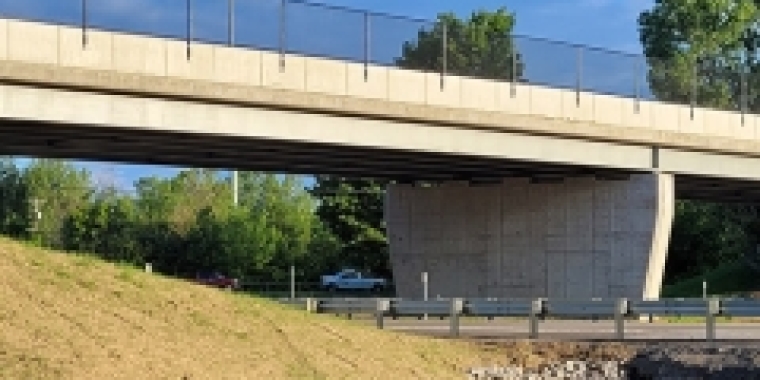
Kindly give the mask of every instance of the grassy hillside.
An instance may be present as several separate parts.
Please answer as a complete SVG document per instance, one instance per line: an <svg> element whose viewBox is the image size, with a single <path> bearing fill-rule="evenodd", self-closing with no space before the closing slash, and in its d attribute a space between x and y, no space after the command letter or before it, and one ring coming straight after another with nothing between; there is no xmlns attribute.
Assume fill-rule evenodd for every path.
<svg viewBox="0 0 760 380"><path fill-rule="evenodd" d="M684 280L673 284L667 285L663 288L663 297L702 297L703 280L708 282L708 294L715 295L730 295L743 294L755 291L760 291L760 275L753 271L745 264L741 262L730 262L722 265L710 271L704 275Z"/></svg>
<svg viewBox="0 0 760 380"><path fill-rule="evenodd" d="M49 252L0 238L0 378L23 379L53 378L110 379L260 379L323 378L380 379L442 378L462 379L464 368L493 363L496 354L470 343L431 339L378 330L355 322L289 309L271 302L143 273L137 269L104 263L91 257Z"/></svg>

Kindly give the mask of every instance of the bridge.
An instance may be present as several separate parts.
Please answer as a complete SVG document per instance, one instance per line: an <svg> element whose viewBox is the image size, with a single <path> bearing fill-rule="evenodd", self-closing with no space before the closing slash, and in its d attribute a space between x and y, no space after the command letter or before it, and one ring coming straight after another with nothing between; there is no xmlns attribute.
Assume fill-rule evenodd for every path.
<svg viewBox="0 0 760 380"><path fill-rule="evenodd" d="M0 154L89 159L303 173L386 178L396 180L387 188L386 217L395 281L400 297L420 296L419 274L429 272L431 295L466 297L659 297L676 197L753 203L760 198L759 119L756 115L608 95L515 81L499 81L326 58L283 51L269 51L4 18L0 24ZM434 185L415 186L415 180Z"/></svg>

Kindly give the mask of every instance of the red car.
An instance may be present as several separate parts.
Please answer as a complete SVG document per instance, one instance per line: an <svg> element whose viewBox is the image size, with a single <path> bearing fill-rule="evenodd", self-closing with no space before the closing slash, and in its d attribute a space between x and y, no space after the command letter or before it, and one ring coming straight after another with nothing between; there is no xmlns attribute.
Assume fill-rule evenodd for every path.
<svg viewBox="0 0 760 380"><path fill-rule="evenodd" d="M235 290L239 288L239 283L238 279L234 278L230 278L218 273L215 273L210 276L197 276L196 281L204 285L227 289Z"/></svg>

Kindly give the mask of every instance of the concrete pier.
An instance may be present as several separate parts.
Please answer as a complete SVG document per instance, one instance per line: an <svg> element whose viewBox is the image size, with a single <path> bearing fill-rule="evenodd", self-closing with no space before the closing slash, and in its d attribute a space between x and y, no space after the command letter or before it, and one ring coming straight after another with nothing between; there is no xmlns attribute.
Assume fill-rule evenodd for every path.
<svg viewBox="0 0 760 380"><path fill-rule="evenodd" d="M505 179L501 184L477 185L455 182L433 187L414 187L410 185L391 185L387 191L386 210L391 259L399 297L422 297L420 272L429 272L430 297L531 297L576 298L605 297L657 298L660 294L662 278L674 211L674 179L668 174L641 174L622 180L613 181L590 178L566 178L562 183L532 183L526 179Z"/></svg>

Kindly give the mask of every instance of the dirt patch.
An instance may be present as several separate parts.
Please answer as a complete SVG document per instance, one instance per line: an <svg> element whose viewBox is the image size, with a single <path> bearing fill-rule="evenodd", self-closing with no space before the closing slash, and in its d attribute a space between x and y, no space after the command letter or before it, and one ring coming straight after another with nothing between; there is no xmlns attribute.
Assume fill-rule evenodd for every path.
<svg viewBox="0 0 760 380"><path fill-rule="evenodd" d="M594 361L598 362L615 361L627 361L634 357L639 349L644 348L643 344L626 343L586 342L555 342L533 341L510 341L506 342L472 342L479 345L484 350L502 358L501 366L516 366L528 369L537 369L541 366L560 362L575 361Z"/></svg>

